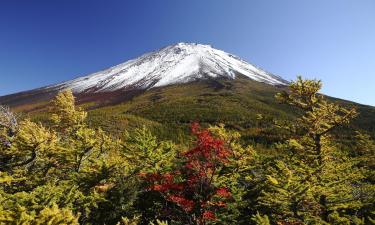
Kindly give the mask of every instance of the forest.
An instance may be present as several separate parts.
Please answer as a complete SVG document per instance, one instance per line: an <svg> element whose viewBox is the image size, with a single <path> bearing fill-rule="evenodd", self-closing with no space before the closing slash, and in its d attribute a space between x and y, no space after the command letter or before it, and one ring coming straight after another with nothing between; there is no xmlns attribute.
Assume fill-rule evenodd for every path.
<svg viewBox="0 0 375 225"><path fill-rule="evenodd" d="M190 134L185 142L176 142L177 137L159 138L147 125L134 129L125 128L115 134L90 123L87 118L88 113L76 104L74 94L69 90L62 91L53 100L47 117L40 121L19 115L7 106L0 106L0 224L23 225L65 225L71 224L144 225L206 225L211 224L298 225L309 224L356 225L375 224L375 141L371 135L362 130L351 130L350 124L358 115L356 108L345 106L330 100L320 93L322 81L298 78L288 88L275 96L281 107L288 107L298 112L296 117L274 118L261 114L253 115L256 120L250 129L257 131L257 125L266 125L275 137L273 143L264 144L264 140L248 141L232 126L222 123L202 123L198 120L189 122Z"/></svg>

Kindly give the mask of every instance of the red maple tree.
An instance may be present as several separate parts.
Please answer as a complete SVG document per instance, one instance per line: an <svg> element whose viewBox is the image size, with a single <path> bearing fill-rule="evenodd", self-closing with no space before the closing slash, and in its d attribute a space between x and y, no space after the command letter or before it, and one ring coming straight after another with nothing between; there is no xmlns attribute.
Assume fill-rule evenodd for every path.
<svg viewBox="0 0 375 225"><path fill-rule="evenodd" d="M147 181L150 182L149 190L159 192L164 198L169 203L164 211L171 215L166 215L167 217L182 220L189 224L195 224L204 225L209 221L216 220L216 212L221 209L226 207L226 202L231 199L231 193L229 189L225 187L219 187L215 182L215 177L219 176L220 170L228 162L227 158L231 151L225 145L223 140L213 137L211 133L206 129L201 129L199 123L192 123L191 130L196 137L196 146L182 154L182 163L178 165L174 172L162 174L146 174L145 176Z"/></svg>

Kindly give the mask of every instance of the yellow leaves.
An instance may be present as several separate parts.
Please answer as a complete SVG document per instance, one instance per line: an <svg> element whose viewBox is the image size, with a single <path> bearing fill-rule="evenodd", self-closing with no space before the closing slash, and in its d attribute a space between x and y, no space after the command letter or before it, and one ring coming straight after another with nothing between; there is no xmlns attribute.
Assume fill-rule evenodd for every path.
<svg viewBox="0 0 375 225"><path fill-rule="evenodd" d="M359 172L355 166L357 162L346 157L345 154L336 147L330 134L333 129L348 123L358 114L354 108L348 109L337 104L326 101L323 96L318 93L321 87L321 82L316 80L305 80L300 77L296 81L291 83L289 92L284 92L277 95L277 98L283 102L299 108L303 114L293 122L294 129L290 129L290 126L280 126L290 132L290 138L286 142L277 145L281 150L285 150L284 155L269 167L266 177L268 189L264 190L261 199L262 204L270 206L274 209L279 210L278 214L285 216L289 212L291 219L297 210L310 216L315 219L320 220L319 216L315 216L316 212L329 207L329 211L351 207L354 208L358 207L358 202L354 201L347 201L343 202L342 199L350 199L352 194L357 187L353 187L353 183L359 183L363 180L363 176ZM294 212L288 211L291 205L296 208ZM330 204L329 206L321 199L329 199Z"/></svg>
<svg viewBox="0 0 375 225"><path fill-rule="evenodd" d="M290 85L291 92L297 95L302 95L311 97L312 100L317 98L316 95L322 87L322 82L319 80L314 79L314 80L303 79L301 76L298 76L296 81L293 81Z"/></svg>
<svg viewBox="0 0 375 225"><path fill-rule="evenodd" d="M251 166L253 160L256 153L253 148L249 145L244 147L240 142L241 136L239 132L225 129L223 124L217 126L213 126L209 127L209 131L215 136L221 139L226 143L226 147L230 150L231 154L228 158L230 167L235 168L236 171L241 172L248 170Z"/></svg>
<svg viewBox="0 0 375 225"><path fill-rule="evenodd" d="M57 138L56 134L54 132L47 129L40 124L37 124L28 120L26 120L21 122L21 127L17 135L17 137L20 141L26 145L32 146L38 144L46 144L49 142L55 142Z"/></svg>
<svg viewBox="0 0 375 225"><path fill-rule="evenodd" d="M151 221L150 225L168 225L168 223L169 222L165 221L156 220L156 223L152 222Z"/></svg>
<svg viewBox="0 0 375 225"><path fill-rule="evenodd" d="M257 120L263 120L264 118L263 114L257 114L256 117Z"/></svg>
<svg viewBox="0 0 375 225"><path fill-rule="evenodd" d="M355 109L347 109L336 104L327 102L318 92L322 85L321 81L315 80L305 80L298 76L297 80L290 84L290 93L284 92L276 94L276 98L285 103L299 107L305 112L305 115L298 119L298 125L302 127L310 132L318 135L322 135L329 131L334 127L349 123L352 119L356 117L357 113Z"/></svg>
<svg viewBox="0 0 375 225"><path fill-rule="evenodd" d="M287 143L288 147L294 149L299 150L303 150L304 148L304 146L299 143L296 139L291 139L287 141Z"/></svg>
<svg viewBox="0 0 375 225"><path fill-rule="evenodd" d="M63 130L70 130L75 127L84 125L84 122L88 114L75 106L75 100L73 94L70 90L66 90L59 93L52 102L54 107L53 110L54 114L51 116L51 120L55 123L57 127L61 128Z"/></svg>
<svg viewBox="0 0 375 225"><path fill-rule="evenodd" d="M290 100L290 98L287 92L283 91L284 92L280 92L275 95L275 98L278 102L283 103L288 103Z"/></svg>
<svg viewBox="0 0 375 225"><path fill-rule="evenodd" d="M129 219L125 217L125 218L123 217L121 221L116 224L117 225L136 225L140 224L140 218L139 216L135 216L131 219ZM168 222L164 221L156 220L156 223L152 222L149 223L149 225L168 225Z"/></svg>
<svg viewBox="0 0 375 225"><path fill-rule="evenodd" d="M3 183L8 184L9 184L13 181L15 180L10 176L9 176L5 173L0 171L0 184L5 184Z"/></svg>
<svg viewBox="0 0 375 225"><path fill-rule="evenodd" d="M31 224L34 225L46 225L44 224L53 225L79 225L78 218L80 217L74 215L71 210L67 209L61 209L55 204L54 203L52 207L43 209Z"/></svg>
<svg viewBox="0 0 375 225"><path fill-rule="evenodd" d="M337 104L328 102L323 96L318 93L322 85L320 81L316 80L305 80L298 76L297 80L290 84L290 92L283 92L278 94L277 98L290 105L296 106L302 110L304 114L293 122L294 129L290 129L290 126L283 126L284 129L290 131L293 138L287 141L283 147L295 153L296 149L305 154L300 156L311 162L315 161L321 164L326 159L325 154L329 151L326 151L328 142L329 133L335 128L349 123L352 119L356 117L357 113L355 109L347 109Z"/></svg>
<svg viewBox="0 0 375 225"><path fill-rule="evenodd" d="M97 131L96 133L95 130L89 128L83 127L80 128L75 131L74 135L75 143L78 143L79 146L91 146L95 145L98 141Z"/></svg>
<svg viewBox="0 0 375 225"><path fill-rule="evenodd" d="M358 155L363 162L367 167L375 167L375 141L371 139L371 136L357 131L355 136L356 140L356 144L354 150L356 155Z"/></svg>
<svg viewBox="0 0 375 225"><path fill-rule="evenodd" d="M138 225L140 221L140 217L139 216L135 216L131 219L127 218L125 216L125 218L123 217L121 221L116 224L119 225Z"/></svg>
<svg viewBox="0 0 375 225"><path fill-rule="evenodd" d="M242 201L240 196L244 193L244 187L240 187L238 184L239 180L245 181L247 182L253 180L253 174L250 172L254 166L254 158L256 157L256 153L251 145L243 146L240 141L241 140L241 136L239 132L225 129L223 123L218 126L212 126L208 129L215 137L219 138L225 142L225 146L229 151L230 153L227 157L228 162L226 164L222 169L220 175L214 177L214 181L217 185L221 186L225 186L229 188L232 193L234 198L237 198L238 201Z"/></svg>
<svg viewBox="0 0 375 225"><path fill-rule="evenodd" d="M236 141L238 141L241 136L239 132L235 131L226 130L224 124L220 124L217 126L210 126L209 129L210 132L217 137L229 143Z"/></svg>
<svg viewBox="0 0 375 225"><path fill-rule="evenodd" d="M323 96L318 94L318 93L322 86L321 80L306 80L301 78L303 77L298 76L296 81L291 82L289 88L289 92L286 91L276 94L275 98L282 103L285 103L296 106L304 110L310 110L312 106L316 104L322 100Z"/></svg>
<svg viewBox="0 0 375 225"><path fill-rule="evenodd" d="M278 180L273 177L269 175L266 176L268 181L272 184L274 185L278 185L279 184Z"/></svg>
<svg viewBox="0 0 375 225"><path fill-rule="evenodd" d="M176 155L176 147L173 143L164 141L157 141L155 136L153 136L149 130L144 127L141 129L136 129L132 134L126 133L125 136L125 141L123 144L122 154L124 162L126 162L127 169L131 174L133 170L134 171L152 173L169 170L171 169L175 159Z"/></svg>
<svg viewBox="0 0 375 225"><path fill-rule="evenodd" d="M17 205L16 209L12 210L13 211L3 210L0 206L0 224L11 224L34 225L79 225L78 220L79 216L74 215L70 209L63 208L59 208L55 203L51 207L47 207L43 209L39 212L35 212L34 210L29 210L25 207Z"/></svg>
<svg viewBox="0 0 375 225"><path fill-rule="evenodd" d="M12 149L20 154L25 154L25 151L31 151L35 153L38 152L38 154L48 153L48 151L55 151L59 149L57 146L58 142L58 138L55 132L51 131L40 124L37 124L28 120L20 122L20 127L14 142L14 145L12 145Z"/></svg>
<svg viewBox="0 0 375 225"><path fill-rule="evenodd" d="M52 114L50 118L52 122L56 124L60 124L62 119L61 120L61 116L57 114Z"/></svg>
<svg viewBox="0 0 375 225"><path fill-rule="evenodd" d="M271 224L269 219L267 215L261 215L258 211L257 214L252 217L252 221L255 222L256 225L269 225Z"/></svg>
<svg viewBox="0 0 375 225"><path fill-rule="evenodd" d="M100 184L95 186L94 189L96 192L100 193L104 193L108 191L114 187L116 185L112 183L106 183L104 184Z"/></svg>

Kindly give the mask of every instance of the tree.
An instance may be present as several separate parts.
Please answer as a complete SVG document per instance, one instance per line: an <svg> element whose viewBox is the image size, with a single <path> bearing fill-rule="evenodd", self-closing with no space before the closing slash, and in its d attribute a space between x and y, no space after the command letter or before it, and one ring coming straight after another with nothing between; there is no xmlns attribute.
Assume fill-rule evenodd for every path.
<svg viewBox="0 0 375 225"><path fill-rule="evenodd" d="M55 101L56 110L60 114L55 114L53 118L59 118L56 122L54 127L48 128L40 123L36 123L27 119L17 122L16 132L2 132L11 145L0 145L0 156L2 160L0 164L1 178L4 182L0 182L0 197L2 205L0 214L6 215L2 219L6 220L10 218L17 224L34 224L29 221L45 221L39 223L63 224L77 224L78 218L72 217L71 223L67 221L71 212L76 215L81 214L80 221L85 221L89 216L90 212L101 198L94 190L87 190L80 188L79 175L81 169L94 167L96 162L106 157L106 150L108 139L104 138L100 133L87 127L84 121L84 112L75 108L71 93L60 93ZM3 126L3 131L11 128ZM64 216L67 220L63 220L60 216ZM84 149L90 149L87 153Z"/></svg>
<svg viewBox="0 0 375 225"><path fill-rule="evenodd" d="M11 159L12 157L9 153L9 148L11 147L12 141L12 140L18 129L18 121L16 115L11 111L9 107L1 105L0 106L0 171L4 171L8 165L8 163Z"/></svg>
<svg viewBox="0 0 375 225"><path fill-rule="evenodd" d="M373 184L375 184L375 141L371 139L371 137L367 134L357 131L356 134L356 142L354 147L352 153L354 156L359 158L359 166L365 170L367 180Z"/></svg>
<svg viewBox="0 0 375 225"><path fill-rule="evenodd" d="M71 210L64 208L60 208L55 204L51 207L45 208L37 214L29 214L24 207L19 207L17 211L9 212L3 212L0 216L0 224L5 224L14 225L19 224L42 225L46 224L55 225L79 225L78 220L79 216L74 215Z"/></svg>
<svg viewBox="0 0 375 225"><path fill-rule="evenodd" d="M192 126L192 132L196 137L196 146L181 154L181 163L177 165L174 171L162 174L158 173L145 174L145 179L151 183L149 190L160 193L166 202L166 207L163 207L160 216L167 219L185 224L198 224L202 225L215 221L220 218L219 214L226 210L231 210L228 206L234 200L232 191L236 189L234 183L238 186L238 177L236 171L230 169L236 168L240 171L245 171L242 167L243 163L239 150L243 153L249 153L232 142L232 146L227 144L225 140L213 136L211 132L207 129L203 129L195 122ZM218 127L214 127L210 129L215 131L218 136L224 136L229 137L228 133L224 133L222 128ZM238 161L234 161L236 156ZM232 179L228 178L232 175Z"/></svg>
<svg viewBox="0 0 375 225"><path fill-rule="evenodd" d="M75 103L75 99L71 90L68 89L58 93L54 100L52 102L53 107L52 110L53 113L51 119L60 130L65 131L69 131L74 130L81 126L85 126L85 120L88 114L80 108L76 107Z"/></svg>
<svg viewBox="0 0 375 225"><path fill-rule="evenodd" d="M363 204L360 210L361 214L366 216L369 221L365 221L369 223L375 224L375 221L371 218L375 218L375 200L374 202L375 196L375 143L368 134L357 131L356 134L356 139L355 137L356 142L353 148L351 153L356 158L358 162L358 166L363 173L365 178L362 184L361 183L361 188L359 194L361 198Z"/></svg>
<svg viewBox="0 0 375 225"><path fill-rule="evenodd" d="M130 218L142 212L145 217L148 200L142 191L143 183L142 175L149 173L163 173L172 170L173 164L175 163L176 149L175 145L169 141L159 141L147 128L143 127L137 129L130 133L125 131L123 139L111 152L111 156L106 159L103 163L100 170L96 168L89 170L86 179L86 173L82 171L85 177L81 180L84 185L92 183L99 184L94 179L100 180L99 185L94 187L105 195L105 201L99 202L97 209L92 217L98 224L113 224L121 219L121 217L126 217ZM146 223L155 219L147 218Z"/></svg>
<svg viewBox="0 0 375 225"><path fill-rule="evenodd" d="M304 80L299 76L296 81L291 83L289 92L280 93L275 96L279 101L293 106L302 112L302 116L293 122L281 127L289 131L291 137L283 143L278 145L278 149L283 153L276 157L263 168L263 178L258 179L262 191L258 199L258 209L264 213L272 216L271 220L280 224L335 224L345 222L350 223L358 219L356 215L362 203L359 196L357 195L363 176L356 167L356 161L351 159L344 151L340 151L329 134L337 128L350 122L357 114L356 109L347 109L325 100L324 96L318 93L322 85L320 81L314 80Z"/></svg>
<svg viewBox="0 0 375 225"><path fill-rule="evenodd" d="M2 105L0 105L0 128L4 128L8 131L10 136L11 136L16 132L18 127L18 123L17 116L11 111L9 107Z"/></svg>
<svg viewBox="0 0 375 225"><path fill-rule="evenodd" d="M318 93L322 83L314 80L299 79L291 84L291 90L277 95L278 100L294 107L300 116L295 120L276 124L284 131L279 139L286 138L275 146L275 151L258 145L254 148L245 144L239 132L225 129L221 124L203 129L196 123L192 124L193 144L187 151L177 151L185 146L177 145L169 141L161 141L145 127L126 132L120 137L114 137L99 128L93 128L86 121L86 112L75 105L74 97L71 91L62 91L53 101L52 118L53 126L28 119L19 119L6 107L0 110L0 224L137 224L155 224L159 225L176 224L280 224L374 224L375 213L374 158L375 144L369 135L357 132L356 143L349 147L336 141L334 134L337 128L348 123L356 114L355 109L347 109L328 101ZM271 123L271 118L267 117L267 124Z"/></svg>
<svg viewBox="0 0 375 225"><path fill-rule="evenodd" d="M269 219L267 215L260 215L258 212L257 214L253 216L252 221L255 222L256 225L270 225L270 223Z"/></svg>

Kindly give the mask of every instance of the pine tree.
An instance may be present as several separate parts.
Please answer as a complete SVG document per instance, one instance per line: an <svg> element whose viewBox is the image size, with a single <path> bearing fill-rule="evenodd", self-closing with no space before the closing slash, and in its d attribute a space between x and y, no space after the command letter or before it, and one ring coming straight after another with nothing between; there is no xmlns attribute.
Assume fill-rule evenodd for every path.
<svg viewBox="0 0 375 225"><path fill-rule="evenodd" d="M136 225L140 224L140 217L133 217L132 219L124 218L120 219L122 220L115 225ZM156 219L156 223L152 222L149 223L149 225L168 225L168 222L157 220Z"/></svg>
<svg viewBox="0 0 375 225"><path fill-rule="evenodd" d="M367 134L357 131L356 136L356 142L352 151L352 153L358 161L358 166L363 173L365 178L361 186L361 191L359 192L363 204L361 208L360 213L366 217L366 222L370 223L375 224L374 217L375 219L375 200L374 202L375 196L375 141L371 139L371 137Z"/></svg>
<svg viewBox="0 0 375 225"><path fill-rule="evenodd" d="M367 180L373 184L375 184L375 141L367 134L357 131L356 136L356 143L353 150L353 155L359 158L360 162L359 161L359 166L365 170Z"/></svg>
<svg viewBox="0 0 375 225"><path fill-rule="evenodd" d="M314 80L303 80L300 76L296 81L291 83L289 92L280 93L276 96L279 101L293 106L304 114L295 121L283 127L290 132L290 138L284 143L277 146L282 153L269 163L264 172L265 182L261 183L262 189L258 202L258 209L271 216L272 221L281 224L334 224L351 223L358 220L356 215L361 205L360 197L357 195L363 176L356 167L356 161L352 159L335 145L330 134L338 127L350 122L357 114L355 109L347 109L325 100L324 96L318 93L321 88L321 82Z"/></svg>
<svg viewBox="0 0 375 225"><path fill-rule="evenodd" d="M258 212L257 214L253 216L252 221L255 222L256 225L270 225L270 223L269 219L267 215L260 215Z"/></svg>
<svg viewBox="0 0 375 225"><path fill-rule="evenodd" d="M53 113L51 119L57 126L60 130L65 131L70 131L76 129L81 126L85 126L85 120L87 116L87 113L75 105L75 99L71 90L68 89L58 93L54 100L52 102L53 107L52 108Z"/></svg>
<svg viewBox="0 0 375 225"><path fill-rule="evenodd" d="M77 188L79 184L77 164L85 168L93 166L98 158L102 158L103 149L102 136L96 131L87 128L84 122L84 112L75 109L70 93L64 95L60 94L55 102L59 114L53 116L60 119L53 128L48 128L39 123L32 122L27 119L17 122L15 132L9 132L9 126L2 126L2 136L11 144L5 145L0 145L0 155L3 160L1 166L0 198L2 203L0 214L5 215L0 218L8 224L12 221L16 224L31 224L35 223L44 224L48 221L52 224L76 224L77 220L70 211L77 215L81 212L80 220L87 220L91 209L95 207L95 202L100 202L100 196L93 191L83 192ZM94 155L82 154L83 150L88 146L92 147ZM71 214L73 219L68 219ZM70 123L67 127L65 123Z"/></svg>

